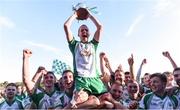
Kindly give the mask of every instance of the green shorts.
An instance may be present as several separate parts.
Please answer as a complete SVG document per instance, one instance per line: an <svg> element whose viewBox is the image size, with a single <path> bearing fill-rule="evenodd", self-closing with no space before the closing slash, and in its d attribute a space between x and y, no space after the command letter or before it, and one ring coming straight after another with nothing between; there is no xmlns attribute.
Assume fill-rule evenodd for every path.
<svg viewBox="0 0 180 110"><path fill-rule="evenodd" d="M82 88L86 91L90 93L90 94L97 95L107 92L107 90L103 83L99 77L93 78L80 77L76 77L75 80L75 87L77 91L81 90Z"/></svg>

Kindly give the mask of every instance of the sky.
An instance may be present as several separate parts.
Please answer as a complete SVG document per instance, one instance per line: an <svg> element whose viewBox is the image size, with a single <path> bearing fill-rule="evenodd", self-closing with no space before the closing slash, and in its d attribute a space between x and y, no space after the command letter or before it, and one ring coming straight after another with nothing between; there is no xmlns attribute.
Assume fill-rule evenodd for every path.
<svg viewBox="0 0 180 110"><path fill-rule="evenodd" d="M110 60L113 70L115 70L119 64L122 64L124 71L128 71L129 69L127 60L132 53L134 56L134 61L135 73L136 73L143 59L147 58L147 64L143 66L142 74L146 72L153 73L157 72L172 71L173 69L169 61L162 54L163 51L169 51L172 57L179 66L180 64L180 48L179 44L180 30L180 0L0 0L0 76L0 82L6 81L11 82L22 81L22 51L26 48L30 49L33 53L30 59L30 73L32 77L39 65L44 66L50 71L52 68L52 60L57 59L63 61L72 66L72 55L68 47L63 26L63 25L67 18L73 14L72 7L78 3L84 3L89 7L97 6L98 14L93 14L101 23L103 26L103 32L101 36L99 46L97 52L97 58L100 52L105 52ZM71 29L75 38L79 40L77 36L77 30L81 24L87 24L90 29L91 39L95 31L95 25L89 20L79 21L75 20L72 25ZM99 65L99 58L96 63Z"/></svg>

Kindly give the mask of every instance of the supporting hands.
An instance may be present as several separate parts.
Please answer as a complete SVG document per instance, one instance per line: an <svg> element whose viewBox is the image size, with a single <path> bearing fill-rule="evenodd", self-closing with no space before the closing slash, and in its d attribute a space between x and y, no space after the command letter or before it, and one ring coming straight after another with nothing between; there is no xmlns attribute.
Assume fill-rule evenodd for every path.
<svg viewBox="0 0 180 110"><path fill-rule="evenodd" d="M131 109L137 109L138 107L138 102L136 101L131 101L128 108Z"/></svg>
<svg viewBox="0 0 180 110"><path fill-rule="evenodd" d="M73 93L73 97L71 101L72 107L70 108L77 108L77 106L76 105L84 102L88 100L88 96L87 92L83 91L83 89L79 90L81 91L76 91Z"/></svg>
<svg viewBox="0 0 180 110"><path fill-rule="evenodd" d="M106 101L104 100L111 102L111 103L114 102L114 99L113 99L111 94L109 93L105 93L99 97L100 103L102 101Z"/></svg>

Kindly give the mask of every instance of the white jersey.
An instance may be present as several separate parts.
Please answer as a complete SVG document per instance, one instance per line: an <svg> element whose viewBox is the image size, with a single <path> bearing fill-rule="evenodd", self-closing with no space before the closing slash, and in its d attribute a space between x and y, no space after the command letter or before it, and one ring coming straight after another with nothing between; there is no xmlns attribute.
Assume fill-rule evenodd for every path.
<svg viewBox="0 0 180 110"><path fill-rule="evenodd" d="M174 96L167 96L167 95L164 97L163 98L158 96L153 93L148 93L150 94L146 94L141 100L139 104L139 108L146 109L151 109L166 110L170 110L177 109L179 105L179 102L176 96L172 95Z"/></svg>
<svg viewBox="0 0 180 110"><path fill-rule="evenodd" d="M5 99L4 101L0 103L0 110L8 110L6 109L14 110L23 109L21 102L19 100L15 99L12 104L7 103L7 102Z"/></svg>
<svg viewBox="0 0 180 110"><path fill-rule="evenodd" d="M33 101L38 107L38 109L42 109L55 108L60 108L58 109L64 108L69 102L69 98L65 95L66 94L55 90L52 94L49 94L49 95L43 92L33 94L31 97Z"/></svg>
<svg viewBox="0 0 180 110"><path fill-rule="evenodd" d="M75 49L76 50L75 53L75 58L77 71L79 76L84 77L94 77L96 76L95 72L96 74L95 66L94 61L95 63L95 53L93 48L95 48L92 46L95 46L91 43L85 43L87 44L82 43L78 43Z"/></svg>
<svg viewBox="0 0 180 110"><path fill-rule="evenodd" d="M31 103L31 100L29 96L28 96L22 100L22 104L23 108L27 108L30 107Z"/></svg>
<svg viewBox="0 0 180 110"><path fill-rule="evenodd" d="M74 38L70 43L69 41L69 47L73 55L73 64L74 68L75 76L86 77L99 77L99 72L97 71L96 62L96 51L98 44L98 42L94 39L89 42L85 43L80 42L75 40Z"/></svg>

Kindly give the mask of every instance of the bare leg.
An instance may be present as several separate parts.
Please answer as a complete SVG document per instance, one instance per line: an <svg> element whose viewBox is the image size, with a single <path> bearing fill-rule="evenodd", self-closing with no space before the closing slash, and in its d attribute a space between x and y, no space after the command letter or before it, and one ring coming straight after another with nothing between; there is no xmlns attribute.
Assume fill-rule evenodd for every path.
<svg viewBox="0 0 180 110"><path fill-rule="evenodd" d="M97 108L98 104L99 106L100 104L99 100L96 96L90 95L87 101L84 102L80 104L77 104L77 108L85 108L87 109L90 108L88 109L93 108Z"/></svg>

